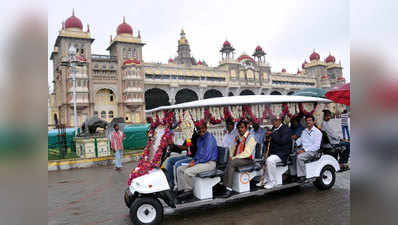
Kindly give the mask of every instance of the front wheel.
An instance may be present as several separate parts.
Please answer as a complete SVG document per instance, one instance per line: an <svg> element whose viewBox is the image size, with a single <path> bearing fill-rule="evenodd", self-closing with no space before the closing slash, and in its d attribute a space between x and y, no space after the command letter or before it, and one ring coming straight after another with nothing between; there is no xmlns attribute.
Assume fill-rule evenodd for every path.
<svg viewBox="0 0 398 225"><path fill-rule="evenodd" d="M139 198L134 201L131 205L130 210L130 218L134 225L156 225L160 224L163 218L163 208L161 204L157 199L148 197L143 197L145 198Z"/></svg>
<svg viewBox="0 0 398 225"><path fill-rule="evenodd" d="M314 184L317 188L321 190L325 190L329 189L334 185L336 177L336 172L334 168L332 166L328 165L324 167L323 167L320 173L320 175L316 180L314 183Z"/></svg>

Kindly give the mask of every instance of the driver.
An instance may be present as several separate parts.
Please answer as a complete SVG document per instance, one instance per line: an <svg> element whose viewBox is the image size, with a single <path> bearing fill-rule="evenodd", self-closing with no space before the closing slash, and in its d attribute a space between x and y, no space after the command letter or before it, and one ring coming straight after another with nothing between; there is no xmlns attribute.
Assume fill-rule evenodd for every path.
<svg viewBox="0 0 398 225"><path fill-rule="evenodd" d="M192 157L195 155L196 151L196 144L198 136L199 136L196 130L195 129L191 139L192 141L192 145L189 150L191 154L189 156L187 152L187 155L181 155L168 157L164 163L164 166L166 169L170 179L171 190L173 190L175 186L175 172L179 166L184 163L188 163L192 161ZM187 151L188 149L189 148L185 140L183 144L184 145L178 145L174 143L173 139L171 139L169 144L170 146L170 152L176 152L181 154L183 150L184 151Z"/></svg>
<svg viewBox="0 0 398 225"><path fill-rule="evenodd" d="M192 181L194 176L199 173L214 170L216 167L216 161L218 156L217 143L215 137L207 131L207 124L204 122L200 122L198 129L199 136L196 145L197 149L195 155L188 165L181 165L177 170L177 180L178 192L183 190L190 193L192 190L193 183Z"/></svg>
<svg viewBox="0 0 398 225"><path fill-rule="evenodd" d="M230 153L230 159L226 167L224 177L224 184L227 190L224 194L223 197L227 198L232 195L232 189L233 175L235 168L252 164L253 162L251 159L251 157L256 145L256 141L254 137L250 133L248 130L248 124L246 121L240 120L237 125L239 134L240 135L235 138L235 142L232 146Z"/></svg>

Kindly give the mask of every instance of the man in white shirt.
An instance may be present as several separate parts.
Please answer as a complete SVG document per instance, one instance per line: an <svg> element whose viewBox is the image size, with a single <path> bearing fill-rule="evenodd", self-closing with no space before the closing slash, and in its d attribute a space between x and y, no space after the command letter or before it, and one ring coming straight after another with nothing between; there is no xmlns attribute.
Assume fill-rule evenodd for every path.
<svg viewBox="0 0 398 225"><path fill-rule="evenodd" d="M226 148L230 150L231 150L232 145L234 144L235 138L238 134L238 132L233 121L232 120L228 118L227 120L226 118L226 132L223 138L222 143L222 147Z"/></svg>
<svg viewBox="0 0 398 225"><path fill-rule="evenodd" d="M298 147L299 147L297 151L296 168L297 172L298 182L304 182L306 178L305 167L305 161L315 157L315 156L320 148L321 143L322 139L322 134L320 130L315 126L315 120L313 116L306 116L306 124L307 128L303 131L301 137L297 139L297 136L295 135L292 136L293 139L296 139L296 143ZM292 175L294 175L295 171L292 171Z"/></svg>

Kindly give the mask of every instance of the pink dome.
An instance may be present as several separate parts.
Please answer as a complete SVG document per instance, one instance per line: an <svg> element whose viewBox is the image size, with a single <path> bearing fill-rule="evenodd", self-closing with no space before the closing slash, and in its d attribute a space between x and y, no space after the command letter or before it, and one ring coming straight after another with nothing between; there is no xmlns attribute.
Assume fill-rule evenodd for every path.
<svg viewBox="0 0 398 225"><path fill-rule="evenodd" d="M310 60L312 61L313 60L319 60L320 59L320 55L314 51L313 52L310 56Z"/></svg>
<svg viewBox="0 0 398 225"><path fill-rule="evenodd" d="M123 17L123 23L118 26L117 29L117 35L122 34L128 34L133 35L133 30L131 26L125 22L125 20Z"/></svg>
<svg viewBox="0 0 398 225"><path fill-rule="evenodd" d="M223 44L224 47L229 46L231 46L230 42L226 40Z"/></svg>
<svg viewBox="0 0 398 225"><path fill-rule="evenodd" d="M262 51L262 47L261 46L257 46L255 50L257 52L258 51Z"/></svg>
<svg viewBox="0 0 398 225"><path fill-rule="evenodd" d="M242 54L242 55L238 57L237 61L240 62L243 60L247 59L248 60L255 62L253 58L249 56L245 53Z"/></svg>
<svg viewBox="0 0 398 225"><path fill-rule="evenodd" d="M168 61L169 63L173 63L174 61L171 57Z"/></svg>
<svg viewBox="0 0 398 225"><path fill-rule="evenodd" d="M335 61L335 57L330 54L329 55L325 60L326 63L334 63Z"/></svg>
<svg viewBox="0 0 398 225"><path fill-rule="evenodd" d="M284 67L282 70L282 73L285 73L286 71L286 69Z"/></svg>
<svg viewBox="0 0 398 225"><path fill-rule="evenodd" d="M81 20L74 15L74 10L72 13L72 16L68 18L65 22L65 28L76 28L83 29L83 26Z"/></svg>

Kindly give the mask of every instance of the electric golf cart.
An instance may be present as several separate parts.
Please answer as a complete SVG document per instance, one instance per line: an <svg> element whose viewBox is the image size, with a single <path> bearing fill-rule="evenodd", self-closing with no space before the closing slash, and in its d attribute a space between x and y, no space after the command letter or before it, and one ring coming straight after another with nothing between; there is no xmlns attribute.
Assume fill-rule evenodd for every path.
<svg viewBox="0 0 398 225"><path fill-rule="evenodd" d="M330 189L334 185L336 177L336 171L339 171L339 164L335 158L319 151L315 157L306 162L306 179L305 183L289 182L283 178L290 173L294 165L295 145L294 140L288 161L277 164L277 186L271 189L266 189L254 185L263 174L267 147L263 143L258 143L253 154L253 165L238 167L233 176L233 195L224 199L217 191L221 186L223 174L229 159L229 150L218 146L218 156L216 170L199 173L193 179L193 196L189 199L179 199L174 191L170 189L170 180L165 169L161 169L161 165L168 156L168 140L172 138L185 140L189 144L195 123L201 120L210 121L210 124L221 124L227 118L237 121L247 119L263 124L276 117L283 118L284 122L288 123L290 118L300 113L314 115L318 124L321 120L322 110L326 109L333 110L332 102L326 99L310 97L292 96L277 96L253 95L251 96L238 96L214 98L169 106L164 106L147 111L152 123L148 136L148 143L141 159L137 167L133 169L128 182L129 186L124 193L124 201L130 212L130 217L134 225L149 225L160 224L164 215L172 214L178 211L208 205L220 204L251 196L261 196L267 193L312 182L316 187L322 190ZM216 136L223 132L215 132L210 125L207 131Z"/></svg>

